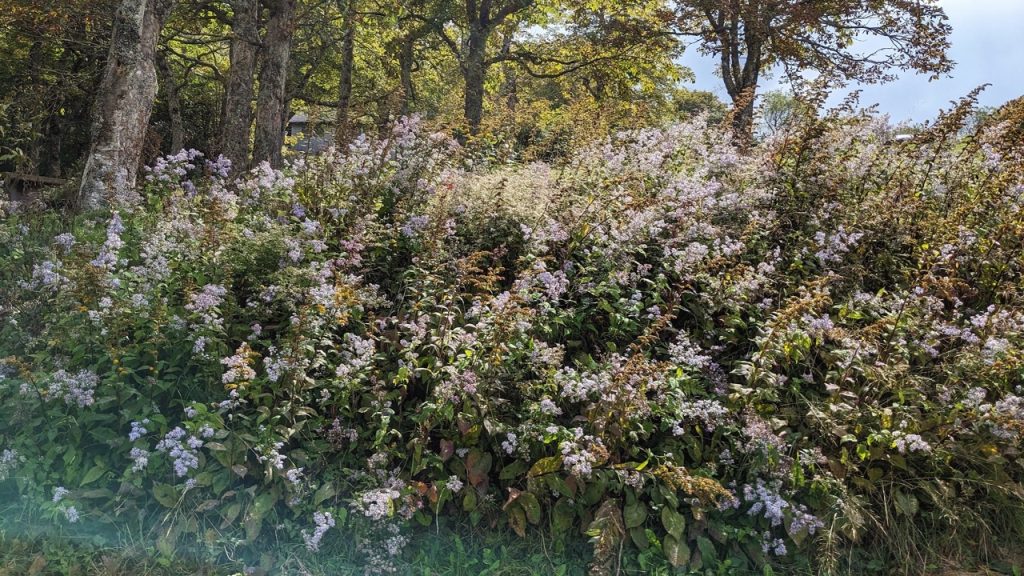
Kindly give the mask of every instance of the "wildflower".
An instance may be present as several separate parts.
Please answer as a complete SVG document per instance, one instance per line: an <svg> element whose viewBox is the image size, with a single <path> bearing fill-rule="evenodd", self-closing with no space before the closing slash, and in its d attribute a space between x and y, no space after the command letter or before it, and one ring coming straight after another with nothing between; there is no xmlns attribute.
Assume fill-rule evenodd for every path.
<svg viewBox="0 0 1024 576"><path fill-rule="evenodd" d="M292 468L286 472L286 478L290 483L294 485L298 485L301 481L303 476L303 472L304 468Z"/></svg>
<svg viewBox="0 0 1024 576"><path fill-rule="evenodd" d="M280 451L284 446L284 441L277 441L268 446L262 446L257 448L258 452L257 459L260 463L269 462L272 467L278 470L284 470L285 457Z"/></svg>
<svg viewBox="0 0 1024 576"><path fill-rule="evenodd" d="M568 290L569 281L565 273L559 270L553 273L545 271L541 273L537 276L537 280L544 286L545 294L552 303L556 301Z"/></svg>
<svg viewBox="0 0 1024 576"><path fill-rule="evenodd" d="M70 233L63 233L53 238L55 243L63 250L65 254L69 254L76 241L76 239L74 235Z"/></svg>
<svg viewBox="0 0 1024 576"><path fill-rule="evenodd" d="M564 441L560 446L563 465L576 477L585 479L590 477L593 471L593 467L604 461L607 457L607 452L600 438L583 434L582 429L577 428L573 430L574 436L572 440Z"/></svg>
<svg viewBox="0 0 1024 576"><path fill-rule="evenodd" d="M678 413L683 420L698 421L704 425L704 429L709 432L713 432L719 425L724 423L728 420L730 413L726 407L716 400L698 400L690 402L684 402L679 406Z"/></svg>
<svg viewBox="0 0 1024 576"><path fill-rule="evenodd" d="M309 551L314 552L319 551L320 543L324 535L330 528L335 526L335 520L330 512L315 512L314 519L315 529L311 535L303 529L302 534L306 546Z"/></svg>
<svg viewBox="0 0 1024 576"><path fill-rule="evenodd" d="M124 232L125 228L118 212L114 212L107 226L107 235L105 243L103 244L99 253L90 263L93 266L104 269L111 272L119 262L118 255L120 249L125 245L120 235Z"/></svg>
<svg viewBox="0 0 1024 576"><path fill-rule="evenodd" d="M453 493L458 493L462 489L464 485L462 481L456 476L452 475L445 483L445 487Z"/></svg>
<svg viewBox="0 0 1024 576"><path fill-rule="evenodd" d="M905 454L909 452L920 452L929 453L932 447L918 434L906 434L899 431L894 433L895 438L892 445L898 450L900 454Z"/></svg>
<svg viewBox="0 0 1024 576"><path fill-rule="evenodd" d="M987 389L980 387L975 387L967 391L965 403L968 407L977 407L985 400L987 393Z"/></svg>
<svg viewBox="0 0 1024 576"><path fill-rule="evenodd" d="M189 298L189 303L184 307L190 311L199 314L207 314L221 304L227 291L223 286L214 284L206 284L199 293L191 294Z"/></svg>
<svg viewBox="0 0 1024 576"><path fill-rule="evenodd" d="M360 496L357 502L358 507L364 516L373 520L381 520L392 515L394 510L393 500L399 498L400 493L396 490L389 488L380 488L365 492Z"/></svg>
<svg viewBox="0 0 1024 576"><path fill-rule="evenodd" d="M54 493L51 501L55 504L60 502L65 497L70 493L64 486L59 486L54 489Z"/></svg>
<svg viewBox="0 0 1024 576"><path fill-rule="evenodd" d="M38 264L34 264L32 271L32 282L24 285L27 288L47 288L55 290L68 283L68 279L60 273L63 265L60 261L52 261L48 260Z"/></svg>
<svg viewBox="0 0 1024 576"><path fill-rule="evenodd" d="M556 403L549 398L543 398L539 404L539 408L542 414L548 415L557 416L562 414L562 410L556 405Z"/></svg>
<svg viewBox="0 0 1024 576"><path fill-rule="evenodd" d="M762 551L766 554L772 553L777 556L783 556L787 554L787 550L784 541L780 538L773 539L769 532L765 531L762 536Z"/></svg>
<svg viewBox="0 0 1024 576"><path fill-rule="evenodd" d="M671 345L669 349L669 354L672 362L679 366L688 366L697 369L704 369L711 363L711 357L705 354L697 345L693 344L685 333L680 333Z"/></svg>
<svg viewBox="0 0 1024 576"><path fill-rule="evenodd" d="M71 374L63 370L59 370L53 374L48 390L48 397L55 399L63 399L67 405L76 405L81 408L94 404L94 394L100 378L94 373L86 370L82 370L75 374Z"/></svg>
<svg viewBox="0 0 1024 576"><path fill-rule="evenodd" d="M222 376L222 382L226 385L234 384L239 385L254 380L256 376L256 372L249 366L250 358L253 354L247 343L243 343L239 347L234 355L222 359L221 363L229 368Z"/></svg>
<svg viewBox="0 0 1024 576"><path fill-rule="evenodd" d="M817 529L824 528L824 522L814 515L809 513L804 505L800 505L792 508L792 520L788 528L788 534L794 535L806 529L809 535L814 535Z"/></svg>
<svg viewBox="0 0 1024 576"><path fill-rule="evenodd" d="M411 238L415 236L429 225L429 217L425 215L414 215L407 220L406 224L402 226L401 231L403 236Z"/></svg>
<svg viewBox="0 0 1024 576"><path fill-rule="evenodd" d="M747 453L761 452L770 453L774 452L778 453L785 449L785 440L773 432L766 421L755 414L747 414L745 417L745 425L742 431L748 440L743 446L743 450Z"/></svg>
<svg viewBox="0 0 1024 576"><path fill-rule="evenodd" d="M610 375L605 372L580 374L571 368L565 368L555 374L555 382L560 384L562 397L570 401L582 401L595 394L599 393L611 385Z"/></svg>
<svg viewBox="0 0 1024 576"><path fill-rule="evenodd" d="M502 447L505 452L510 455L514 454L518 446L518 442L517 435L511 431L506 434L506 439L502 443Z"/></svg>
<svg viewBox="0 0 1024 576"><path fill-rule="evenodd" d="M5 480L8 476L15 468L17 466L18 458L17 451L12 449L4 449L0 454L0 481Z"/></svg>
<svg viewBox="0 0 1024 576"><path fill-rule="evenodd" d="M197 469L199 465L199 460L197 450L203 445L203 441L187 433L182 427L174 427L157 445L155 450L167 454L174 459L173 466L176 476L181 477L187 476L190 470Z"/></svg>
<svg viewBox="0 0 1024 576"><path fill-rule="evenodd" d="M815 236L815 241L819 249L814 255L824 264L833 264L841 262L844 255L852 249L860 240L864 235L861 233L849 233L841 224L835 233L829 234L819 231Z"/></svg>
<svg viewBox="0 0 1024 576"><path fill-rule="evenodd" d="M828 314L818 317L814 317L810 315L804 315L803 320L805 323L808 334L815 338L822 339L834 329L834 325Z"/></svg>
<svg viewBox="0 0 1024 576"><path fill-rule="evenodd" d="M227 158L220 154L214 161L206 160L206 168L209 173L219 178L224 179L229 176L232 166L232 162Z"/></svg>
<svg viewBox="0 0 1024 576"><path fill-rule="evenodd" d="M75 506L69 506L64 509L64 513L66 518L69 523L77 523L80 517L78 512Z"/></svg>
<svg viewBox="0 0 1024 576"><path fill-rule="evenodd" d="M376 344L374 340L367 338L363 338L348 332L344 337L342 352L342 360L336 368L336 376L343 378L351 378L369 366L372 362Z"/></svg>
<svg viewBox="0 0 1024 576"><path fill-rule="evenodd" d="M150 453L146 450L137 447L133 447L130 452L129 457L133 460L132 471L135 472L142 472L148 465L148 461Z"/></svg>

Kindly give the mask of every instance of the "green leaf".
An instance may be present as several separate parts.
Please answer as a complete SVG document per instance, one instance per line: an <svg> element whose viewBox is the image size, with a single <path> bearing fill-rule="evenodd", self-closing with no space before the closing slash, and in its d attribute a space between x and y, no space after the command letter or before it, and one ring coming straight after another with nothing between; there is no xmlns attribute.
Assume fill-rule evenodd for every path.
<svg viewBox="0 0 1024 576"><path fill-rule="evenodd" d="M527 520L532 524L539 524L541 517L541 508L538 500L534 494L527 492L523 492L517 497L516 502L518 504L522 507L525 512Z"/></svg>
<svg viewBox="0 0 1024 576"><path fill-rule="evenodd" d="M571 497L574 495L573 491L568 484L566 480L557 475L548 475L544 477L544 481L549 489L563 496Z"/></svg>
<svg viewBox="0 0 1024 576"><path fill-rule="evenodd" d="M163 555L167 557L173 557L177 542L179 531L176 525L171 525L167 531L160 535L157 541L157 550Z"/></svg>
<svg viewBox="0 0 1024 576"><path fill-rule="evenodd" d="M255 541L258 537L262 529L263 521L262 517L248 516L245 521L244 525L246 533L246 540L251 543Z"/></svg>
<svg viewBox="0 0 1024 576"><path fill-rule="evenodd" d="M919 509L919 503L916 497L912 494L907 494L900 490L894 490L894 500L897 511L904 516L912 517L916 515Z"/></svg>
<svg viewBox="0 0 1024 576"><path fill-rule="evenodd" d="M525 461L517 460L501 469L499 476L500 480L510 480L518 477L528 470L528 465Z"/></svg>
<svg viewBox="0 0 1024 576"><path fill-rule="evenodd" d="M650 544L649 539L648 541L646 530L642 527L635 527L629 530L629 535L634 545L641 550L645 550L649 548Z"/></svg>
<svg viewBox="0 0 1024 576"><path fill-rule="evenodd" d="M508 509L508 521L513 530L521 537L525 537L526 533L526 516L524 511L521 507L515 506Z"/></svg>
<svg viewBox="0 0 1024 576"><path fill-rule="evenodd" d="M228 528L238 517L241 511L241 503L235 502L226 508L223 514L224 519L220 526L221 530Z"/></svg>
<svg viewBox="0 0 1024 576"><path fill-rule="evenodd" d="M558 471L562 465L562 456L553 456L551 457L542 458L533 464L529 471L528 476L532 478L546 474L552 473Z"/></svg>
<svg viewBox="0 0 1024 576"><path fill-rule="evenodd" d="M625 506L623 515L626 528L633 528L641 526L646 521L648 514L646 506L641 502L636 502Z"/></svg>
<svg viewBox="0 0 1024 576"><path fill-rule="evenodd" d="M551 512L551 522L552 528L556 534L564 533L570 529L576 516L575 509L568 498L563 497L556 502Z"/></svg>
<svg viewBox="0 0 1024 576"><path fill-rule="evenodd" d="M472 488L468 488L465 492L462 505L465 512L470 512L476 509L478 504L478 499L477 495L476 490Z"/></svg>
<svg viewBox="0 0 1024 576"><path fill-rule="evenodd" d="M178 496L176 491L173 486L166 484L155 484L153 488L153 495L157 502L168 508L174 508L178 502Z"/></svg>
<svg viewBox="0 0 1024 576"><path fill-rule="evenodd" d="M329 483L325 483L317 490L313 497L313 505L317 506L326 500L334 496L336 492L333 485Z"/></svg>
<svg viewBox="0 0 1024 576"><path fill-rule="evenodd" d="M261 519L272 509L278 498L275 493L261 493L255 500L249 511L249 515L253 517L257 517Z"/></svg>
<svg viewBox="0 0 1024 576"><path fill-rule="evenodd" d="M714 565L714 562L717 558L717 552L712 542L706 537L701 536L697 538L697 546L700 551L703 562L705 566Z"/></svg>
<svg viewBox="0 0 1024 576"><path fill-rule="evenodd" d="M96 464L86 473L81 482L81 485L87 485L99 479L104 473L107 470L106 467L100 464Z"/></svg>
<svg viewBox="0 0 1024 576"><path fill-rule="evenodd" d="M663 541L663 551L670 564L674 567L680 567L688 563L690 559L691 553L690 549L686 543L672 535L667 535Z"/></svg>
<svg viewBox="0 0 1024 576"><path fill-rule="evenodd" d="M667 506L662 509L661 516L662 524L667 533L678 539L682 538L686 523L685 517L674 509Z"/></svg>

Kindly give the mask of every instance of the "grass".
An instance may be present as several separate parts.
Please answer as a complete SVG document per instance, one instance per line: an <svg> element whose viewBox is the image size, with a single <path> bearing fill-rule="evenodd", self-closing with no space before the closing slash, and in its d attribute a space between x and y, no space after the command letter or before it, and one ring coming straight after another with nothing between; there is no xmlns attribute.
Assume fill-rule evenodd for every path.
<svg viewBox="0 0 1024 576"><path fill-rule="evenodd" d="M135 531L113 533L101 526L56 527L56 523L9 502L0 511L0 576L229 576L241 574L246 565L257 567L256 575L334 576L364 574L364 564L355 549L354 536L336 529L329 532L319 553L310 553L300 544L282 542L265 550L256 557L237 557L228 549L214 550L200 543L193 547L182 541L170 558L160 553L153 539ZM584 576L590 549L583 537L571 539L571 543L555 545L538 530L525 540L502 528L477 528L459 524L416 531L397 569L397 573L420 576L521 576L539 574L566 576ZM217 562L206 559L219 556Z"/></svg>

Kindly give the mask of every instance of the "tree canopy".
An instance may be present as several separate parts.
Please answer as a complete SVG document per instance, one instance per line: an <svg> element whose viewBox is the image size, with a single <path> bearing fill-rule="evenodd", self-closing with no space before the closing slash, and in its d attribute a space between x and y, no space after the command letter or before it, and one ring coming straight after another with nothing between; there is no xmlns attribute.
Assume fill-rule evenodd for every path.
<svg viewBox="0 0 1024 576"><path fill-rule="evenodd" d="M775 0L283 0L99 0L14 1L0 18L0 111L5 137L4 169L58 177L75 176L86 166L104 132L93 120L129 110L121 121L139 127L111 126L118 135L135 134L129 156L114 163L137 165L183 147L226 156L238 167L266 161L279 166L288 120L295 112L309 114L307 128L343 145L362 132L378 132L405 115L420 114L464 140L548 146L587 128L679 119L703 110L718 121L726 116L715 97L680 86L693 76L678 58L689 45L716 57L731 105L734 131L743 142L751 137L758 85L767 73L781 73L794 86L813 76L819 83L883 82L905 69L937 75L950 71L949 27L943 10L932 0L791 1ZM146 21L159 25L152 52L135 43L139 31L117 32L118 14L133 22L166 7L166 17ZM110 73L127 70L116 54L144 54L136 64L152 82L126 90ZM120 90L104 114L105 90ZM585 113L598 121L581 123L576 120Z"/></svg>
<svg viewBox="0 0 1024 576"><path fill-rule="evenodd" d="M738 110L733 122L739 133L749 135L752 126L754 101L757 87L764 73L777 68L794 84L800 84L809 71L832 83L860 82L873 83L893 80L897 72L910 70L937 76L951 71L953 64L948 55L950 28L944 10L932 0L675 0L680 33L696 37L701 52L718 57L721 74L726 90Z"/></svg>

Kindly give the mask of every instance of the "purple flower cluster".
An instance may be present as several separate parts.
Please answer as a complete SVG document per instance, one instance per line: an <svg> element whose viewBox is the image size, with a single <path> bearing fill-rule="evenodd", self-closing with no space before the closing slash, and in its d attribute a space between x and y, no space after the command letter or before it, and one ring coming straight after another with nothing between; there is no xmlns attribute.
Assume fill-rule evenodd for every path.
<svg viewBox="0 0 1024 576"><path fill-rule="evenodd" d="M68 279L60 273L63 265L61 261L57 260L56 261L46 260L41 263L33 265L31 282L21 284L25 288L43 288L55 291L68 283Z"/></svg>
<svg viewBox="0 0 1024 576"><path fill-rule="evenodd" d="M918 434L907 434L900 431L893 432L894 440L892 446L898 450L900 454L904 454L916 452L930 453L933 447Z"/></svg>
<svg viewBox="0 0 1024 576"><path fill-rule="evenodd" d="M199 463L198 450L205 444L202 439L190 434L183 427L174 427L156 446L156 451L168 454L173 460L174 473L178 477L184 477L188 475L190 470L198 469Z"/></svg>
<svg viewBox="0 0 1024 576"><path fill-rule="evenodd" d="M403 236L410 238L414 237L427 228L430 222L430 218L425 215L415 215L410 217L402 227L401 232Z"/></svg>
<svg viewBox="0 0 1024 576"><path fill-rule="evenodd" d="M864 233L848 232L841 224L834 233L828 234L822 231L817 232L814 239L818 249L815 255L823 264L835 264L841 262L846 254L853 248L854 248L864 235Z"/></svg>
<svg viewBox="0 0 1024 576"><path fill-rule="evenodd" d="M60 502L71 492L62 486L59 486L54 488L52 500L51 501L55 504Z"/></svg>
<svg viewBox="0 0 1024 576"><path fill-rule="evenodd" d="M133 447L130 451L129 457L131 458L133 462L132 471L137 473L143 471L148 465L148 461L150 454L150 452L144 449L137 447Z"/></svg>
<svg viewBox="0 0 1024 576"><path fill-rule="evenodd" d="M134 442L145 436L149 432L144 426L149 424L150 420L147 418L140 421L131 421L131 429L128 436L129 440Z"/></svg>
<svg viewBox="0 0 1024 576"><path fill-rule="evenodd" d="M768 520L772 527L781 526L784 519L784 510L789 507L789 503L778 493L781 488L781 481L773 480L770 484L759 478L754 485L745 484L742 489L744 502L752 504L746 513L751 516L760 516Z"/></svg>
<svg viewBox="0 0 1024 576"><path fill-rule="evenodd" d="M146 167L147 175L145 179L149 182L156 182L169 183L179 181L196 168L195 162L204 156L201 152L193 149L183 149L176 153L158 158L152 167Z"/></svg>
<svg viewBox="0 0 1024 576"><path fill-rule="evenodd" d="M611 386L611 377L607 372L587 373L580 373L572 368L564 368L555 374L555 382L559 387L562 398L571 402L579 402L584 401L593 396L598 395Z"/></svg>
<svg viewBox="0 0 1024 576"><path fill-rule="evenodd" d="M87 370L82 370L74 374L61 369L54 373L51 378L47 391L49 399L62 399L68 405L76 405L81 408L94 404L94 394L100 378L94 373Z"/></svg>
<svg viewBox="0 0 1024 576"><path fill-rule="evenodd" d="M809 335L817 339L822 339L829 335L836 327L828 314L816 317L805 313L802 319L806 327L806 330Z"/></svg>
<svg viewBox="0 0 1024 576"><path fill-rule="evenodd" d="M217 319L212 315L212 311L216 308L223 302L223 298L226 294L226 290L223 286L214 284L206 284L200 292L190 295L189 302L185 307L189 311L202 315L204 320L208 324L219 324Z"/></svg>
<svg viewBox="0 0 1024 576"><path fill-rule="evenodd" d="M240 349L235 355L221 359L221 363L228 368L222 376L222 382L225 384L236 384L244 382L250 382L255 379L256 375L255 370L251 368L249 359L244 349Z"/></svg>
<svg viewBox="0 0 1024 576"><path fill-rule="evenodd" d="M66 254L70 253L73 247L76 243L76 237L71 233L63 233L54 237L54 243Z"/></svg>
<svg viewBox="0 0 1024 576"><path fill-rule="evenodd" d="M120 235L126 230L118 212L114 212L108 224L107 228L106 239L98 254L90 263L95 267L104 269L108 271L113 271L119 262L119 252L124 246L124 242Z"/></svg>

